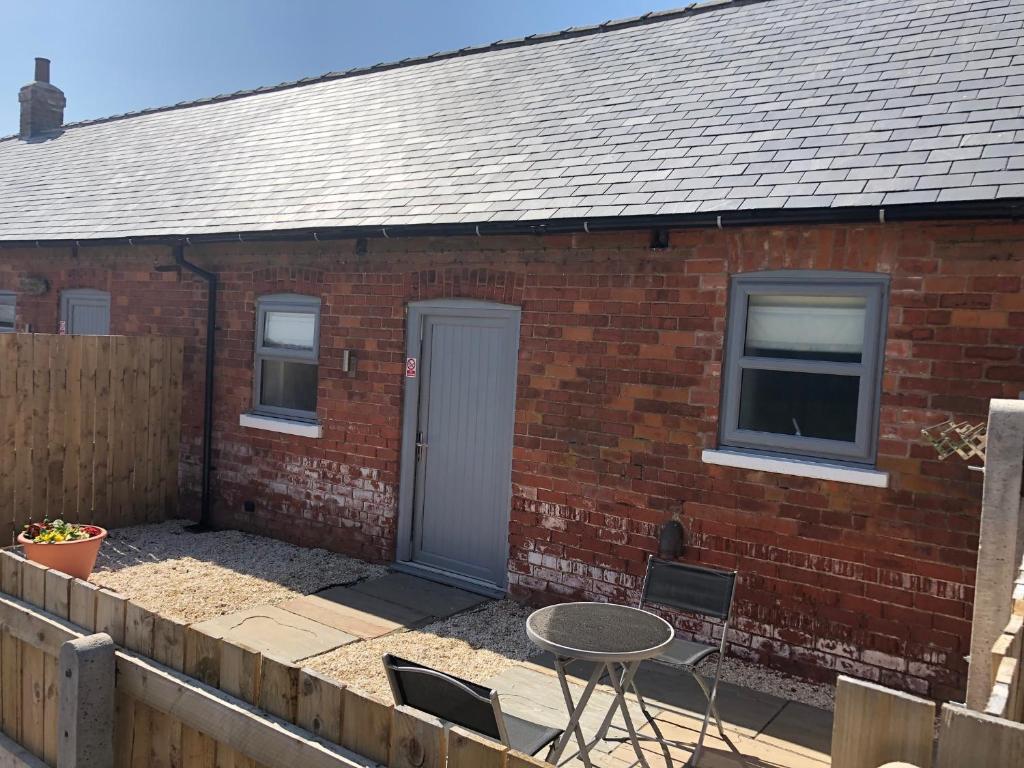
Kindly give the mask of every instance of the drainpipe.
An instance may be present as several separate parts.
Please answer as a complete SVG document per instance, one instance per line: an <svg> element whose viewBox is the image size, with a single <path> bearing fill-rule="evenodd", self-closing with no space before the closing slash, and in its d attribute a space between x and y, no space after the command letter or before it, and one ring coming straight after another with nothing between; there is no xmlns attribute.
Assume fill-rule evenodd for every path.
<svg viewBox="0 0 1024 768"><path fill-rule="evenodd" d="M216 274L205 270L185 259L184 254L184 244L179 243L174 246L173 253L175 264L195 275L207 283L208 294L206 336L206 349L202 457L201 513L199 523L189 528L194 532L201 532L213 529L211 514L212 431L213 427L215 339L215 328L218 278Z"/></svg>

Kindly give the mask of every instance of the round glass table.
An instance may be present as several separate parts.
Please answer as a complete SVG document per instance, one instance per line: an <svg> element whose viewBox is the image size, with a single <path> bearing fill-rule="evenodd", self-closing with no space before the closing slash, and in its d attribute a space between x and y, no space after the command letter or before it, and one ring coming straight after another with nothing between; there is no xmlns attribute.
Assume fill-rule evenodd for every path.
<svg viewBox="0 0 1024 768"><path fill-rule="evenodd" d="M617 708L621 711L629 738L641 764L648 766L629 713L624 694L630 687L641 662L657 656L669 646L674 638L674 630L665 620L647 611L620 605L589 602L576 602L549 606L533 612L527 620L527 635L536 646L553 654L559 681L570 719L563 735L558 741L548 759L556 765L574 733L584 766L592 766L589 755L590 748L605 737ZM614 691L613 701L594 739L588 745L580 726L580 720L599 681L606 672ZM578 702L574 702L567 678L567 666L574 661L593 662L594 669Z"/></svg>

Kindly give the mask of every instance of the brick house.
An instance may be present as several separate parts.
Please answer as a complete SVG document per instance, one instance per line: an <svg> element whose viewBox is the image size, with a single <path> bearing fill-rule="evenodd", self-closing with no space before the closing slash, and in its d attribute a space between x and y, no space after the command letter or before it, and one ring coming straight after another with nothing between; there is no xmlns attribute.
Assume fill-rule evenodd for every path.
<svg viewBox="0 0 1024 768"><path fill-rule="evenodd" d="M186 402L181 475L189 510L205 508L213 523L329 548L536 602L580 598L635 602L646 562L667 520L683 523L686 560L740 570L733 654L820 679L843 672L943 698L963 696L977 546L980 475L957 461L939 462L919 430L949 418L983 420L992 397L1016 397L1024 387L1024 227L1017 221L1024 192L1024 64L1018 39L1024 12L1011 2L732 1L418 59L80 124L63 125L64 95L49 83L48 62L22 91L22 134L0 141L0 331L183 335L186 339ZM210 421L203 412L211 275L216 289ZM714 631L677 619L686 632Z"/></svg>

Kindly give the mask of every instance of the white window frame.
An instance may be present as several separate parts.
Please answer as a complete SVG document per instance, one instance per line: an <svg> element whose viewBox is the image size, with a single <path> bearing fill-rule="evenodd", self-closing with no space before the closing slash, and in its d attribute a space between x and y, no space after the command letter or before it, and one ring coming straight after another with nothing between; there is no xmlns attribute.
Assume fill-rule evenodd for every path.
<svg viewBox="0 0 1024 768"><path fill-rule="evenodd" d="M13 326L9 328L0 327L0 333L15 333L17 330L17 316L16 293L9 291L4 291L0 290L0 305L9 306L13 307L15 311L15 316Z"/></svg>
<svg viewBox="0 0 1024 768"><path fill-rule="evenodd" d="M720 443L722 447L822 460L873 466L876 460L882 374L887 322L889 279L887 275L871 273L787 270L772 272L746 273L733 276L731 280L723 377ZM750 295L856 296L866 298L865 331L861 362L851 363L745 355L747 314ZM857 424L853 442L754 431L738 428L743 370L765 370L853 376L859 377Z"/></svg>
<svg viewBox="0 0 1024 768"><path fill-rule="evenodd" d="M257 302L253 388L253 408L252 413L276 418L305 422L317 422L317 414L315 410L311 411L299 410L261 404L262 364L264 360L274 360L305 363L319 366L320 313L321 303L319 298L294 294L275 294L259 297ZM314 336L312 350L286 349L264 345L264 337L266 316L269 311L309 314L314 316Z"/></svg>

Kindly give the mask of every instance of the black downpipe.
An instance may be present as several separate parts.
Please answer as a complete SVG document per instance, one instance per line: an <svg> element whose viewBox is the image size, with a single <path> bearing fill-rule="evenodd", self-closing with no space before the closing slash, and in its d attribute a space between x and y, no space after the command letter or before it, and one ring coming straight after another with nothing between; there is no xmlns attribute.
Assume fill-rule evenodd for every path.
<svg viewBox="0 0 1024 768"><path fill-rule="evenodd" d="M199 523L191 528L194 533L213 529L211 510L212 436L213 428L214 376L217 293L218 279L216 274L205 270L185 259L184 254L184 245L180 243L175 245L173 251L175 264L199 277L207 283L208 295L206 337L206 358L205 369L202 462L201 513Z"/></svg>

